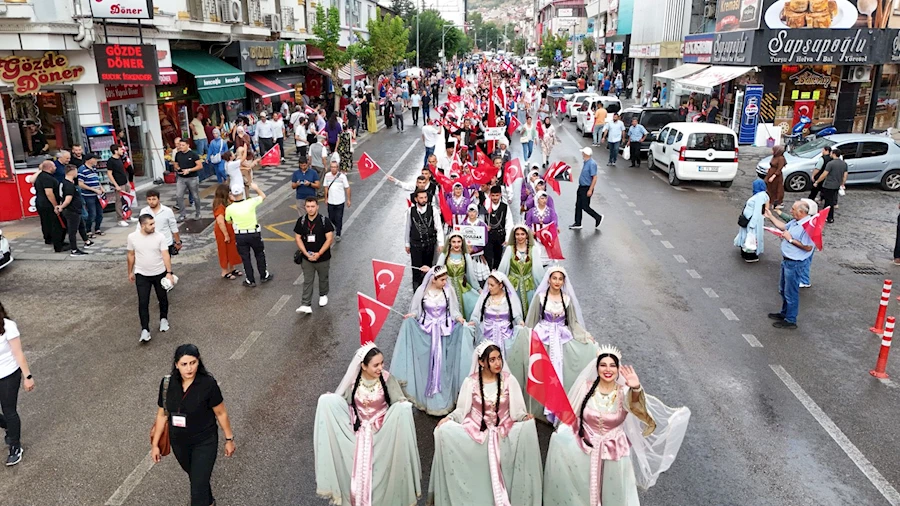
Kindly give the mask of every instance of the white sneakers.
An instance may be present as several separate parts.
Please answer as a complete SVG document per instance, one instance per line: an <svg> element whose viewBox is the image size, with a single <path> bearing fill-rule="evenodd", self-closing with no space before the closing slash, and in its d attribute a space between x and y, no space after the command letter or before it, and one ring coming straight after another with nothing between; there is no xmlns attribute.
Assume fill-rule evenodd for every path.
<svg viewBox="0 0 900 506"><path fill-rule="evenodd" d="M135 223L139 221L140 220L136 217L132 216L129 220L130 222Z"/></svg>
<svg viewBox="0 0 900 506"><path fill-rule="evenodd" d="M301 306L296 309L296 313L301 314L312 314L312 308L309 306Z"/></svg>
<svg viewBox="0 0 900 506"><path fill-rule="evenodd" d="M328 302L328 298L327 295L321 295L319 299L319 303L320 307L322 307L326 306Z"/></svg>
<svg viewBox="0 0 900 506"><path fill-rule="evenodd" d="M123 220L118 222L118 226L124 227L128 227L129 225L130 224L126 221Z"/></svg>
<svg viewBox="0 0 900 506"><path fill-rule="evenodd" d="M141 332L140 342L148 342L151 340L151 336L149 331L145 329Z"/></svg>
<svg viewBox="0 0 900 506"><path fill-rule="evenodd" d="M169 329L169 323L167 319L166 318L162 318L159 324L159 328L160 332L167 332Z"/></svg>

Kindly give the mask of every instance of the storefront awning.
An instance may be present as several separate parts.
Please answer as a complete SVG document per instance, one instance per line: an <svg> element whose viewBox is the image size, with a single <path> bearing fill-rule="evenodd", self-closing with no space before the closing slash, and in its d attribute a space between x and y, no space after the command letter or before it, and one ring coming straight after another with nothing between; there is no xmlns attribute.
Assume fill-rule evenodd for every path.
<svg viewBox="0 0 900 506"><path fill-rule="evenodd" d="M367 76L365 70L357 64L353 63L349 63L338 70L338 76L344 84L351 84L351 75L358 81L363 79Z"/></svg>
<svg viewBox="0 0 900 506"><path fill-rule="evenodd" d="M742 75L755 69L755 67L721 66L710 66L704 70L684 78L676 80L676 83L680 85L684 91L706 94L710 94L714 87L726 82L730 81Z"/></svg>
<svg viewBox="0 0 900 506"><path fill-rule="evenodd" d="M709 65L703 64L696 64L688 63L666 71L654 74L654 78L677 80L697 73L709 67Z"/></svg>
<svg viewBox="0 0 900 506"><path fill-rule="evenodd" d="M293 93L293 88L290 86L281 82L270 74L260 73L247 73L245 87L265 99L270 99L273 97L278 97L282 100L288 100Z"/></svg>
<svg viewBox="0 0 900 506"><path fill-rule="evenodd" d="M201 103L210 104L246 98L245 73L221 60L201 51L189 51L177 50L172 52L172 59L173 65L180 68L194 76Z"/></svg>
<svg viewBox="0 0 900 506"><path fill-rule="evenodd" d="M177 84L178 79L175 69L163 67L159 69L160 73L160 85L172 85Z"/></svg>

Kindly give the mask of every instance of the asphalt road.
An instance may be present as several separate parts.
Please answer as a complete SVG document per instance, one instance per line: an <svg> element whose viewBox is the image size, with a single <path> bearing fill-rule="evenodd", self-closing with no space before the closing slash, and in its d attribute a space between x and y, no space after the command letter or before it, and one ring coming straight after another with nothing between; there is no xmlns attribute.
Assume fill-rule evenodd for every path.
<svg viewBox="0 0 900 506"><path fill-rule="evenodd" d="M556 198L562 245L592 335L622 348L625 362L634 365L647 391L670 405L688 405L694 414L678 460L641 499L647 505L790 505L899 504L900 470L895 466L898 443L895 427L899 390L870 376L881 340L867 330L873 322L883 277L856 274L828 249L815 255L811 288L802 292L798 331L774 330L765 314L781 308L777 288L780 256L773 240L759 264L745 264L732 244L739 210L750 190L740 181L727 191L711 185L685 185L677 191L647 168L605 167L605 148L594 148L603 173L592 205L607 216L602 229L565 230L573 215L575 184L563 183L563 195ZM292 263L291 221L297 218L292 199L268 203L266 249L274 281L251 290L219 278L215 257L176 260L181 283L171 294L170 331L140 346L134 289L127 281L124 264L61 265L21 261L0 275L0 299L18 322L38 385L34 392L20 394L25 459L19 466L0 470L0 497L9 505L183 504L188 496L188 480L172 456L150 467L147 434L154 415L159 378L167 373L175 346L187 341L199 345L206 366L220 381L237 439L237 453L230 459L220 456L212 482L218 505L325 505L315 497L312 432L317 396L337 386L359 341L355 292L373 293L370 259L408 262L403 250L401 217L406 207L404 192L377 176L361 181L353 174L353 206L345 215L344 240L334 248L329 305L303 317L293 311L300 303L299 268ZM388 172L408 181L417 171L424 148L409 124L405 133L382 131L361 147ZM417 413L416 420L426 493L433 448L432 431L438 420ZM580 170L578 148L589 143L566 123L554 154ZM377 341L390 358L401 319L391 314ZM412 292L402 290L396 307L403 312ZM550 429L539 428L542 450L546 451Z"/></svg>

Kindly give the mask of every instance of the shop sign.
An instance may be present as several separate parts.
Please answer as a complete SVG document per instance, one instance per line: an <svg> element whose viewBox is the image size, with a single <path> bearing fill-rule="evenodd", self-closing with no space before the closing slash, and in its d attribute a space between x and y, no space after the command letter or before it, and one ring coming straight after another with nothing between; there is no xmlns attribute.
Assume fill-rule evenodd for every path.
<svg viewBox="0 0 900 506"><path fill-rule="evenodd" d="M159 72L156 47L151 45L98 44L94 44L93 48L98 72L99 82L104 83L119 84L152 85L159 84Z"/></svg>
<svg viewBox="0 0 900 506"><path fill-rule="evenodd" d="M683 52L683 61L686 63L711 63L715 35L711 33L707 34L689 35L685 37Z"/></svg>
<svg viewBox="0 0 900 506"><path fill-rule="evenodd" d="M808 68L805 68L787 78L796 86L830 87L832 80L830 76L818 73Z"/></svg>
<svg viewBox="0 0 900 506"><path fill-rule="evenodd" d="M244 77L243 73L238 75L227 75L204 77L197 78L197 86L198 90L203 89L208 89L233 86L238 85L244 85Z"/></svg>
<svg viewBox="0 0 900 506"><path fill-rule="evenodd" d="M559 18L573 17L574 16L572 8L561 8L556 10L556 17Z"/></svg>
<svg viewBox="0 0 900 506"><path fill-rule="evenodd" d="M6 138L5 125L0 121L0 182L15 182L16 177L13 171L13 167L8 156L8 152L6 142Z"/></svg>
<svg viewBox="0 0 900 506"><path fill-rule="evenodd" d="M153 10L152 3L147 0L91 0L90 5L92 16L99 19L153 19Z"/></svg>
<svg viewBox="0 0 900 506"><path fill-rule="evenodd" d="M241 69L247 72L273 70L281 69L281 61L278 42L239 42L239 58Z"/></svg>
<svg viewBox="0 0 900 506"><path fill-rule="evenodd" d="M881 59L883 61L895 63L900 62L900 30L888 30L884 32L888 37L889 43L887 47L887 54Z"/></svg>
<svg viewBox="0 0 900 506"><path fill-rule="evenodd" d="M613 45L613 53L616 54L623 54L624 50L624 42L614 42Z"/></svg>
<svg viewBox="0 0 900 506"><path fill-rule="evenodd" d="M607 42L605 45L605 53L608 54L612 54L613 50L613 43L611 42Z"/></svg>
<svg viewBox="0 0 900 506"><path fill-rule="evenodd" d="M754 32L743 31L731 33L722 33L716 34L712 48L712 63L724 63L741 65L749 63L752 53L754 36Z"/></svg>
<svg viewBox="0 0 900 506"><path fill-rule="evenodd" d="M81 66L69 66L69 58L55 51L47 51L42 58L34 58L22 56L9 56L0 58L0 80L12 84L17 95L25 95L37 92L43 87L79 80L85 74L85 68Z"/></svg>
<svg viewBox="0 0 900 506"><path fill-rule="evenodd" d="M761 85L746 85L741 117L741 122L739 130L739 144L754 144L756 133L764 87Z"/></svg>
<svg viewBox="0 0 900 506"><path fill-rule="evenodd" d="M766 63L773 64L831 64L844 65L872 63L875 58L873 49L876 44L877 32L863 29L848 30L810 29L808 30L768 30L763 32L768 56Z"/></svg>
<svg viewBox="0 0 900 506"><path fill-rule="evenodd" d="M282 66L289 66L304 65L308 63L307 49L305 43L299 43L284 41L279 43L278 47Z"/></svg>
<svg viewBox="0 0 900 506"><path fill-rule="evenodd" d="M763 0L719 0L716 4L716 21L715 32L727 32L741 30L754 30L758 29L760 25L761 15L764 10L762 6ZM777 2L780 4L785 2ZM771 2L774 0L767 0Z"/></svg>
<svg viewBox="0 0 900 506"><path fill-rule="evenodd" d="M107 101L131 100L138 99L142 99L144 95L142 86L110 85L105 85L105 93Z"/></svg>

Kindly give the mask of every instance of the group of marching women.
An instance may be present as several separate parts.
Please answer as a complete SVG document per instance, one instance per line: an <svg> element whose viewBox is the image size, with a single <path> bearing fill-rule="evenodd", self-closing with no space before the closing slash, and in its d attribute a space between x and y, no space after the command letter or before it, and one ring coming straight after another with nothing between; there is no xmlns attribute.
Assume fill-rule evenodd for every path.
<svg viewBox="0 0 900 506"><path fill-rule="evenodd" d="M319 398L314 431L317 494L333 504L359 506L413 506L422 494L420 459L412 408L441 419L434 431L435 448L427 492L427 504L477 506L547 505L638 506L637 487L648 488L673 462L686 431L690 412L685 408L672 409L645 392L634 369L622 363L622 353L612 345L598 346L589 330L567 269L549 261L543 247L535 240L534 232L556 218L552 199L546 194L538 171L529 171L520 188L506 188L502 199L520 223L503 225L502 255L493 255L487 270L471 257L484 249L470 248L464 236L449 224L436 263L421 267L425 274L414 294L396 341L388 372L385 355L372 342L358 349L337 389ZM576 415L574 422L565 423L523 389L533 381L531 339L539 339ZM487 224L499 200L477 195L484 189L453 185L447 194L462 222ZM555 426L546 460L542 465L535 421Z"/></svg>

